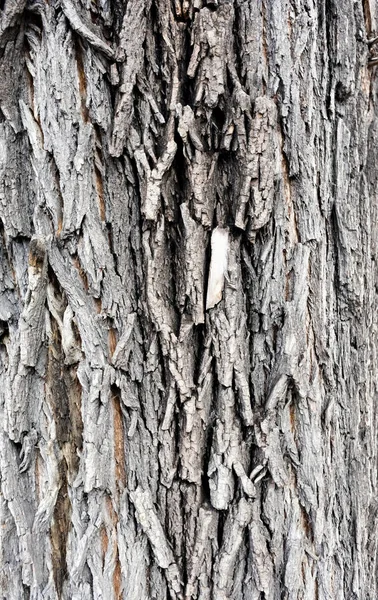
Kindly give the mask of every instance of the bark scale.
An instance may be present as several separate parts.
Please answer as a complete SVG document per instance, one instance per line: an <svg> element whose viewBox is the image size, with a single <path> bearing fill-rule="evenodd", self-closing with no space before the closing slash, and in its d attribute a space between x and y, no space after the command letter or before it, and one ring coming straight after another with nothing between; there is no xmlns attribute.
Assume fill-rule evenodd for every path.
<svg viewBox="0 0 378 600"><path fill-rule="evenodd" d="M0 346L1 592L4 599L215 600L377 600L377 356L378 124L375 67L367 67L375 52L366 42L378 32L377 0L145 0L49 1L3 0L0 5Z"/></svg>

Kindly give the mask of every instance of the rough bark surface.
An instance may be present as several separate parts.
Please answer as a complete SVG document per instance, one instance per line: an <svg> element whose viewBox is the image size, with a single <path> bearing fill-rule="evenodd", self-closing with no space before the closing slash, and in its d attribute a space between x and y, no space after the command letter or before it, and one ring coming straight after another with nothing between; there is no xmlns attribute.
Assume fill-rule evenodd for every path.
<svg viewBox="0 0 378 600"><path fill-rule="evenodd" d="M378 94L372 39L378 32L377 0L1 0L0 5L0 338L1 597L10 600L282 600L376 600L378 596L377 406Z"/></svg>

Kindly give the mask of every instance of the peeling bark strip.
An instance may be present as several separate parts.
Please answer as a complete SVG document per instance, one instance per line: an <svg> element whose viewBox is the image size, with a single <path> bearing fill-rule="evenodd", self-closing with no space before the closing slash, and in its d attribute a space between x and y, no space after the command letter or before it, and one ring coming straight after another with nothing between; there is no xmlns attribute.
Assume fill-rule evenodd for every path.
<svg viewBox="0 0 378 600"><path fill-rule="evenodd" d="M209 277L207 293L206 308L207 310L214 307L218 303L221 301L225 278L227 269L228 247L228 230L217 227L213 230L211 238L211 257Z"/></svg>
<svg viewBox="0 0 378 600"><path fill-rule="evenodd" d="M378 598L377 412L378 166L377 0L178 0L50 1L0 0L0 434L1 598L13 600L374 600Z"/></svg>

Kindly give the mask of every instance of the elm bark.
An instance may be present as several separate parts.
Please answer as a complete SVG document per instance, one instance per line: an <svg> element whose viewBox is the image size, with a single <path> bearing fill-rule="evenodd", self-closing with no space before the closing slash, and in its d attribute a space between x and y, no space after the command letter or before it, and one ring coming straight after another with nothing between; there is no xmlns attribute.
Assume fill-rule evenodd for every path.
<svg viewBox="0 0 378 600"><path fill-rule="evenodd" d="M378 33L378 0L103 0L3 0L0 4L0 356L1 597L11 600L374 600L378 597L377 407L378 102L376 37Z"/></svg>

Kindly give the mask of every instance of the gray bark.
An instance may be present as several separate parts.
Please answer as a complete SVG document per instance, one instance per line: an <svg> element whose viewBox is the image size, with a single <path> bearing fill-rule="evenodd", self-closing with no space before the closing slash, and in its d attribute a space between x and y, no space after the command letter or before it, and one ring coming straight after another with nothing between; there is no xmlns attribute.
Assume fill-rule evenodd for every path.
<svg viewBox="0 0 378 600"><path fill-rule="evenodd" d="M0 7L0 345L1 597L10 600L121 600L375 600L377 596L377 376L378 105L375 43L367 43L378 34L378 0L96 0L1 0Z"/></svg>

